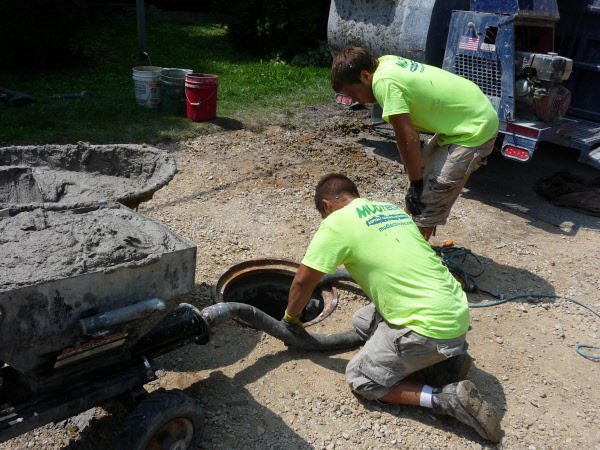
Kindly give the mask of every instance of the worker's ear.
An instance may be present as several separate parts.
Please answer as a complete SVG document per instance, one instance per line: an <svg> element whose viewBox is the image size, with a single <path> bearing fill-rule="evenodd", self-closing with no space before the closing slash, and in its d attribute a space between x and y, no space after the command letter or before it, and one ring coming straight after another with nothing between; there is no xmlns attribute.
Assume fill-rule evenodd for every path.
<svg viewBox="0 0 600 450"><path fill-rule="evenodd" d="M362 70L360 74L360 77L361 81L368 82L371 80L372 74L365 70Z"/></svg>
<svg viewBox="0 0 600 450"><path fill-rule="evenodd" d="M323 210L322 217L325 218L332 212L332 203L330 200L323 198L321 201L323 206Z"/></svg>

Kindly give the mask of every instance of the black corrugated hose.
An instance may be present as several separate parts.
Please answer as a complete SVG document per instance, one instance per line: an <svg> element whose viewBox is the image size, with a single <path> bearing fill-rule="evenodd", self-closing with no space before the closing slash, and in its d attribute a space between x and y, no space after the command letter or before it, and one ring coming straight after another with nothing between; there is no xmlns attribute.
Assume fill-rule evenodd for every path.
<svg viewBox="0 0 600 450"><path fill-rule="evenodd" d="M355 347L364 343L354 329L342 333L330 334L316 334L310 333L295 326L292 331L280 321L252 306L242 303L228 302L226 303L219 303L206 308L201 311L201 316L211 328L228 320L238 318L258 329L263 331L289 345L307 350L328 351ZM327 284L339 281L354 281L349 273L345 270L338 270L333 274L325 275L319 285Z"/></svg>

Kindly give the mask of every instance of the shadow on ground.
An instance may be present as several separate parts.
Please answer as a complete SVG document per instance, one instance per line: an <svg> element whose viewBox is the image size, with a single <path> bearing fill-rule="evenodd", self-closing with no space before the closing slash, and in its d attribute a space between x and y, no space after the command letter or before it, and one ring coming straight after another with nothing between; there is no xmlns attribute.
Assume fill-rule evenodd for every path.
<svg viewBox="0 0 600 450"><path fill-rule="evenodd" d="M600 176L599 170L578 161L579 151L546 142L542 142L536 151L531 161L527 163L521 163L504 158L497 150L488 159L488 164L472 174L461 194L465 198L472 199L495 206L503 210L522 217L533 219L529 224L539 227L536 219L557 227L555 232L559 234L575 235L580 228L600 231L600 218L576 212L566 208L554 206L534 191L533 186L539 178L561 171L566 170L587 180ZM385 124L377 123L370 126L377 134L372 137L359 139L357 143L371 150L375 155L402 163L395 142L393 130Z"/></svg>

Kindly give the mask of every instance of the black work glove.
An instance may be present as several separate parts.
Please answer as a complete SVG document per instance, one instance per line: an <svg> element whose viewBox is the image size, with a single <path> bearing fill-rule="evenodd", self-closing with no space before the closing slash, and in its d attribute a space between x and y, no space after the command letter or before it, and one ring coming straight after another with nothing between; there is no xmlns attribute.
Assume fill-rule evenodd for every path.
<svg viewBox="0 0 600 450"><path fill-rule="evenodd" d="M406 207L411 214L411 215L416 216L420 215L422 211L425 207L425 205L420 199L423 192L423 181L424 180L420 179L416 181L411 181L405 198L405 203Z"/></svg>

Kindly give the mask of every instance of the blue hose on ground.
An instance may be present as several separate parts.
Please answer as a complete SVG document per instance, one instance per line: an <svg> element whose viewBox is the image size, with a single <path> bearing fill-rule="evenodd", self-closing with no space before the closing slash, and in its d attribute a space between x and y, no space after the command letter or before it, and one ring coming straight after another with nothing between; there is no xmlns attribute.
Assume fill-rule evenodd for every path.
<svg viewBox="0 0 600 450"><path fill-rule="evenodd" d="M469 304L469 308L478 308L495 306L506 302L525 297L552 298L563 298L573 302L588 310L600 318L600 314L585 304L575 299L562 295L540 294L522 294L507 298L478 288L471 279L480 275L484 272L483 264L479 258L468 249L461 247L448 246L450 247L436 247L433 249L440 253L442 261L448 268L451 273L461 279L464 291L473 292L481 292L500 299L494 302L483 304ZM476 274L470 274L461 266L469 255L474 257L480 266L480 271ZM580 349L585 348L600 350L600 347L589 345L578 344L575 349L580 355L592 359L600 359L600 356L596 356L585 353ZM458 258L462 258L460 262L455 261Z"/></svg>
<svg viewBox="0 0 600 450"><path fill-rule="evenodd" d="M600 314L585 304L575 299L561 295L539 294L522 294L507 298L501 299L494 302L483 304L469 304L469 308L478 308L494 306L510 301L520 298L526 297L549 298L563 298L573 302L582 307L587 309L600 318ZM578 344L576 347L576 351L583 356L592 359L600 359L600 356L596 356L588 354L582 351L581 348L597 349L600 350L600 347L588 345ZM479 291L488 294L495 295L483 290Z"/></svg>

